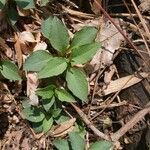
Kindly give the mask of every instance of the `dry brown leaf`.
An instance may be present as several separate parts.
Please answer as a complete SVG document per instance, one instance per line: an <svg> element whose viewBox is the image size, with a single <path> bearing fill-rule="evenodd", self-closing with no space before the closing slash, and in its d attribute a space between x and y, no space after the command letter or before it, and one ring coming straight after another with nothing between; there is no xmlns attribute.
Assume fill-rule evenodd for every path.
<svg viewBox="0 0 150 150"><path fill-rule="evenodd" d="M30 103L30 104L34 105L38 105L39 102L38 97L36 94L37 86L38 88L39 81L37 77L37 74L32 72L28 72L26 76L27 78L27 96L29 97Z"/></svg>
<svg viewBox="0 0 150 150"><path fill-rule="evenodd" d="M19 39L17 35L15 33L15 39L16 41L14 45L16 53L17 60L19 68L21 68L21 67L23 63L23 59L22 54L21 45L19 44L21 44Z"/></svg>
<svg viewBox="0 0 150 150"><path fill-rule="evenodd" d="M113 62L112 57L113 59L113 55L115 51L115 50L119 49L119 48L121 44L123 40L124 42L124 37L119 33L115 26L108 20L107 22L102 24L101 29L99 32L96 40L101 43L102 43L102 49L101 49L97 52L93 58L90 63L94 68L94 71L98 70L101 62L102 62L103 66L106 66L112 64ZM121 20L115 19L115 23L119 26L119 21Z"/></svg>
<svg viewBox="0 0 150 150"><path fill-rule="evenodd" d="M72 131L72 128L76 120L76 118L73 118L69 120L60 124L58 128L57 127L54 131L53 130L51 135L55 137L57 137L61 135L67 134L71 129Z"/></svg>
<svg viewBox="0 0 150 150"><path fill-rule="evenodd" d="M106 87L108 88L102 91L101 90L97 93L100 95L106 95L119 91L119 90L127 88L138 83L144 78L148 77L148 73L142 72L144 73L140 73L140 76L143 78L136 77L135 75L131 75L124 77L118 79L110 82L110 84Z"/></svg>
<svg viewBox="0 0 150 150"><path fill-rule="evenodd" d="M0 37L0 45L4 51L4 52L8 58L12 58L12 54L13 54L11 49L6 43L4 39Z"/></svg>
<svg viewBox="0 0 150 150"><path fill-rule="evenodd" d="M139 8L142 12L149 11L150 13L150 0L140 0L141 4L140 3Z"/></svg>

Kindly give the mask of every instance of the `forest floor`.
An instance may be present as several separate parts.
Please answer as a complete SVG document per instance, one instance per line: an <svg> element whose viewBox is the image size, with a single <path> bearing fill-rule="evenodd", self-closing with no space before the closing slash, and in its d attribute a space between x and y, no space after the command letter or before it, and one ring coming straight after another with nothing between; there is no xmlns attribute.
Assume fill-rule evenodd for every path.
<svg viewBox="0 0 150 150"><path fill-rule="evenodd" d="M94 150L108 150L113 149L117 150L121 149L130 150L146 150L150 149L150 77L149 79L150 67L150 1L146 0L115 0L111 1L107 0L33 0L24 0L24 4L15 0L11 1L9 0L0 2L0 150L30 150L51 149L66 150L70 149L79 150L89 149ZM32 53L39 50L46 52L49 51L52 55L61 57L65 54L55 50L56 45L52 43L53 39L49 42L46 36L48 31L49 26L41 30L44 20L52 16L57 16L67 28L68 34L72 40L75 33L86 27L94 27L93 31L97 29L96 37L95 41L101 45L95 54L87 63L80 64L76 64L75 67L85 71L88 87L88 97L86 101L79 101L83 94L82 91L85 87L78 87L75 81L73 82L75 90L66 86L66 81L64 81L64 73L59 76L46 79L38 79L36 75L37 72L32 69L28 71L24 69L25 62ZM55 102L44 105L41 101L44 96L49 98L50 90L43 96L43 91L37 95L35 93L38 89L55 82L57 86L62 86L75 95L76 102L67 102L68 96L61 92L56 96L59 100L59 94L61 102ZM23 111L28 106L27 102L35 107L36 118L26 117ZM18 68L19 76L14 76L22 80L13 80L12 73L16 68L5 66L6 61L13 63ZM43 112L46 112L45 116L49 118L45 124L39 125L37 121ZM59 47L65 43L62 30L58 26L57 30L56 37L62 37L62 41ZM30 61L27 65L34 69L34 62ZM36 63L41 62L39 54L35 59ZM87 35L78 40L87 39L92 35ZM47 112L47 107L52 110L48 113ZM69 53L66 52L66 60ZM39 64L35 70L42 65ZM78 75L79 81L82 77ZM49 114L53 116L50 119Z"/></svg>

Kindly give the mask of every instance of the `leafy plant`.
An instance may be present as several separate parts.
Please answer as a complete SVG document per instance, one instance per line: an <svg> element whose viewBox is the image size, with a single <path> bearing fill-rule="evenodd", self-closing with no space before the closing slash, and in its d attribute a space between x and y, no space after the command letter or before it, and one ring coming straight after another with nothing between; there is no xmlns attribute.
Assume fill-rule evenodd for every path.
<svg viewBox="0 0 150 150"><path fill-rule="evenodd" d="M21 80L21 78L19 74L19 71L16 65L9 61L3 60L1 60L0 63L0 74L4 77L10 80Z"/></svg>
<svg viewBox="0 0 150 150"><path fill-rule="evenodd" d="M67 139L58 139L54 140L53 145L54 143L54 145L57 149L58 150L71 150L69 149L74 150L85 150L85 140L80 136L78 132L74 132L74 131L70 133L69 134L69 138ZM112 142L106 141L98 141L94 143L90 146L90 148L88 149L93 150L111 150L113 149L113 145Z"/></svg>
<svg viewBox="0 0 150 150"><path fill-rule="evenodd" d="M38 78L43 80L47 77L49 82L46 87L39 88L36 93L41 99L39 106L33 106L29 105L28 107L24 107L23 112L25 114L25 118L31 122L34 129L38 132L42 131L46 132L50 129L54 122L58 124L57 118L62 116L62 104L73 102L77 102L77 100L81 100L83 102L87 102L88 90L88 83L86 79L86 76L82 68L77 67L78 64L83 65L89 61L94 55L100 47L99 43L95 42L95 38L97 33L97 29L93 27L86 27L75 33L74 37L70 40L67 28L57 17L51 17L42 22L41 30L44 37L47 38L52 47L54 48L55 52L53 52L50 50L45 51L41 50L33 52L26 60L23 67L25 71L32 71L37 72ZM76 133L69 133L69 141L61 140L59 141L55 141L55 145L59 148L62 143L67 150L68 142L70 142L73 149L79 149L78 144L80 144L80 150L84 149L85 144L83 139ZM78 139L79 141L74 140Z"/></svg>

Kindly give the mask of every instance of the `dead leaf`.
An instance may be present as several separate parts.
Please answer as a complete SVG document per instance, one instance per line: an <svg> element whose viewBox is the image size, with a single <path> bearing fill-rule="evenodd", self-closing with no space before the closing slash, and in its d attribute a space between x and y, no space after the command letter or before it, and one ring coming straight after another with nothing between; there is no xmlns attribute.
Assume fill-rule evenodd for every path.
<svg viewBox="0 0 150 150"><path fill-rule="evenodd" d="M14 45L16 53L17 60L19 68L21 68L21 67L23 63L23 59L22 54L21 45L19 44L21 44L19 39L17 35L15 33L15 39L16 41Z"/></svg>
<svg viewBox="0 0 150 150"><path fill-rule="evenodd" d="M76 118L73 118L69 120L60 124L58 128L57 128L53 131L52 132L51 136L57 137L68 133L71 129L72 131L72 128L76 120Z"/></svg>
<svg viewBox="0 0 150 150"><path fill-rule="evenodd" d="M118 91L122 89L125 89L140 82L142 79L148 77L148 73L142 72L144 73L140 73L140 76L143 78L136 77L135 75L131 75L124 77L118 79L110 82L110 83L105 90L101 91L102 90L98 91L98 93L96 94L103 95L107 95Z"/></svg>
<svg viewBox="0 0 150 150"><path fill-rule="evenodd" d="M38 88L39 81L37 77L37 74L32 72L28 72L26 76L27 78L27 96L28 96L30 100L30 104L34 105L38 105L39 102L38 97L36 94L37 86Z"/></svg>

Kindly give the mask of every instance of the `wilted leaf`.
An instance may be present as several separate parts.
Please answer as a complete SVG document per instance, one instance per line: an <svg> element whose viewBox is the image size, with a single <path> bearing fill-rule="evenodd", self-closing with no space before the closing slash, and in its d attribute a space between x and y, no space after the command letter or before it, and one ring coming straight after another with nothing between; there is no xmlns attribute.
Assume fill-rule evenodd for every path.
<svg viewBox="0 0 150 150"><path fill-rule="evenodd" d="M71 146L73 150L84 150L85 148L85 142L83 138L79 135L80 134L76 132L72 132L70 133L69 134L69 141L71 142Z"/></svg>
<svg viewBox="0 0 150 150"><path fill-rule="evenodd" d="M64 72L67 67L67 63L65 59L60 57L56 57L54 58L47 62L47 63L38 74L38 76L41 80L41 78L46 78L59 75L60 74Z"/></svg>
<svg viewBox="0 0 150 150"><path fill-rule="evenodd" d="M91 59L92 59L92 58L96 53L99 49L100 48L100 44L98 43L91 43L89 44L88 44L81 46L78 47L73 49L72 52L72 63L73 65L78 64L83 64L87 62Z"/></svg>
<svg viewBox="0 0 150 150"><path fill-rule="evenodd" d="M50 98L54 95L54 91L55 87L54 85L50 85L44 88L41 88L37 89L36 93L38 93L36 94L42 97L42 99L46 99Z"/></svg>
<svg viewBox="0 0 150 150"><path fill-rule="evenodd" d="M56 88L55 93L57 97L60 101L71 102L75 102L75 100L73 96L65 90L63 89L57 89Z"/></svg>
<svg viewBox="0 0 150 150"><path fill-rule="evenodd" d="M52 135L56 137L58 135L59 135L67 130L73 126L76 120L76 118L73 118L69 120L61 123L58 128L55 129L52 133Z"/></svg>
<svg viewBox="0 0 150 150"><path fill-rule="evenodd" d="M1 65L0 70L1 74L6 78L12 80L21 80L21 78L18 73L18 69L17 66L9 61L2 60L4 61L0 61L0 67Z"/></svg>
<svg viewBox="0 0 150 150"><path fill-rule="evenodd" d="M70 150L69 147L68 141L63 139L56 139L53 143L55 147L59 150Z"/></svg>
<svg viewBox="0 0 150 150"><path fill-rule="evenodd" d="M83 72L76 68L69 68L71 69L67 70L66 79L68 87L72 92L73 94L83 101L86 101L87 100L88 92L88 82L87 82L85 74Z"/></svg>
<svg viewBox="0 0 150 150"><path fill-rule="evenodd" d="M54 49L59 50L57 51L62 51L66 50L69 44L69 37L67 29L60 20L56 17L50 17L42 23L42 32L45 37L49 39L50 42Z"/></svg>
<svg viewBox="0 0 150 150"><path fill-rule="evenodd" d="M98 30L94 27L84 27L84 28L77 32L75 34L71 44L71 48L76 47L87 44L94 42L95 37L96 39L96 34Z"/></svg>
<svg viewBox="0 0 150 150"><path fill-rule="evenodd" d="M24 66L24 69L28 71L39 71L46 65L48 61L52 59L52 56L47 52L43 50L39 50L34 52L26 59Z"/></svg>
<svg viewBox="0 0 150 150"><path fill-rule="evenodd" d="M93 144L92 145L90 148L90 150L112 150L113 146L112 142L106 141L98 141Z"/></svg>

